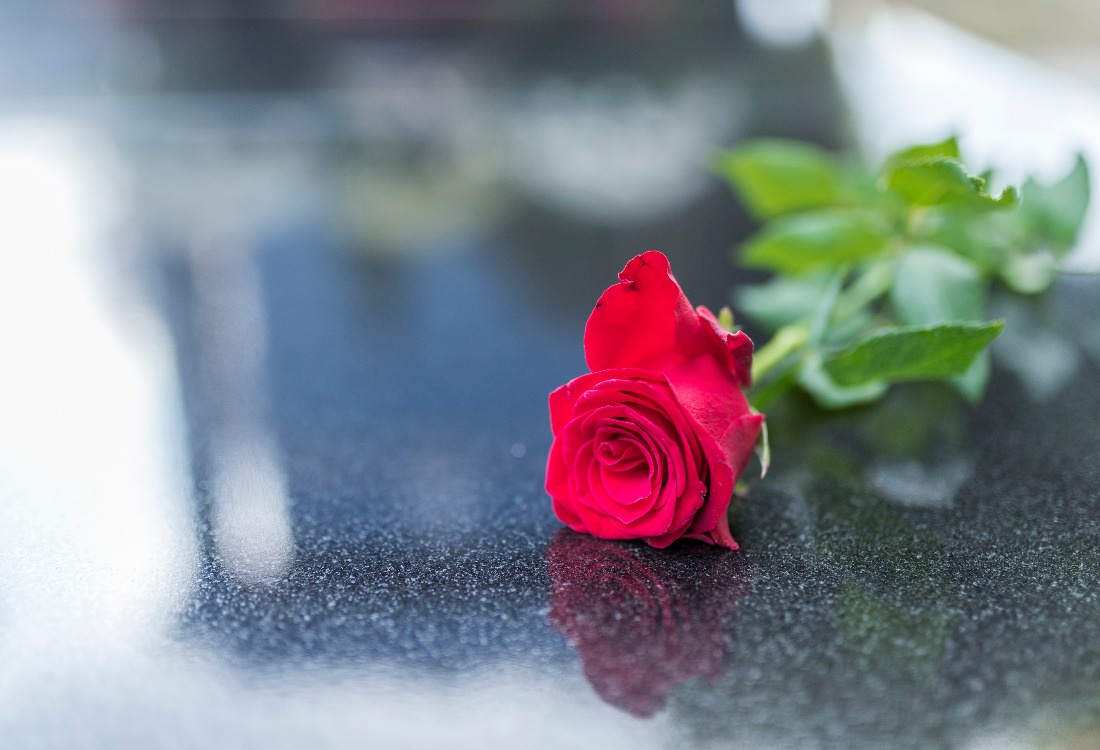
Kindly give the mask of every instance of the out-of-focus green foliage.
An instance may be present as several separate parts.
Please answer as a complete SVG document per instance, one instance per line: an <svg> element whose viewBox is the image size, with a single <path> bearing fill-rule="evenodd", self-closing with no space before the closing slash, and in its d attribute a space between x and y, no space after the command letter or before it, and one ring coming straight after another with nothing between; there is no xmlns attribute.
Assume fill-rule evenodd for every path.
<svg viewBox="0 0 1100 750"><path fill-rule="evenodd" d="M762 268L784 273L797 274L818 268L861 259L879 254L885 249L890 236L889 227L877 221L873 214L831 209L824 209L777 219L769 223L743 247L742 264L751 267Z"/></svg>
<svg viewBox="0 0 1100 750"><path fill-rule="evenodd" d="M914 146L893 154L877 169L843 160L813 145L775 139L749 141L720 156L715 166L762 225L736 255L742 265L775 273L769 281L737 290L735 304L757 323L774 333L772 341L757 350L752 401L759 409L794 385L806 390L822 407L839 408L881 399L892 383L915 380L947 380L972 402L981 398L990 369L985 349L1003 328L1001 323L984 319L988 287L997 282L1021 294L1035 294L1050 287L1061 261L1074 246L1090 199L1087 163L1080 156L1068 176L1050 186L1028 179L1019 191L1009 186L995 194L988 189L993 174L972 175L962 163L956 138Z"/></svg>
<svg viewBox="0 0 1100 750"><path fill-rule="evenodd" d="M838 202L843 185L839 167L830 155L814 146L790 141L763 139L750 142L721 156L716 165L720 173L733 183L742 187L741 194L747 206L757 219L766 220L791 212L832 205Z"/></svg>

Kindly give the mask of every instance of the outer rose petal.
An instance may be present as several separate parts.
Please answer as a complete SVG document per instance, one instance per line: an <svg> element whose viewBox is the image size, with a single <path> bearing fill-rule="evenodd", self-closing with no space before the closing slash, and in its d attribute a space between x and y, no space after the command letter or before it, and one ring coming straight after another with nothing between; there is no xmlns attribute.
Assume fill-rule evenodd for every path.
<svg viewBox="0 0 1100 750"><path fill-rule="evenodd" d="M763 415L752 413L743 393L723 367L710 357L698 357L670 370L666 376L681 405L696 423L711 471L710 492L689 533L695 538L710 541L709 537L699 535L711 533L716 542L728 547L733 540L728 531L726 516L736 479L744 470L758 438Z"/></svg>
<svg viewBox="0 0 1100 750"><path fill-rule="evenodd" d="M751 385L751 375L752 359L754 347L750 338L742 331L731 333L723 328L712 312L706 306L698 306L697 311L698 315L708 326L728 355L728 361L729 367L740 387L748 389Z"/></svg>
<svg viewBox="0 0 1100 750"><path fill-rule="evenodd" d="M680 404L704 432L714 440L736 473L740 474L746 465L758 438L759 427L764 418L762 414L753 413L742 391L736 385L729 374L710 357L698 357L666 371L665 375Z"/></svg>
<svg viewBox="0 0 1100 750"><path fill-rule="evenodd" d="M729 527L728 517L727 513L722 513L717 526L710 531L697 533L686 533L683 538L692 539L705 542L713 545L725 547L732 550L738 550L739 546L733 537Z"/></svg>
<svg viewBox="0 0 1100 750"><path fill-rule="evenodd" d="M703 306L693 310L671 272L667 257L657 251L648 251L632 259L620 274L620 281L606 290L597 303L586 325L584 344L587 364L591 370L631 367L662 370L684 359L706 354L718 357L727 367L741 388L747 388L751 382L752 341L742 332L731 333L723 329L712 312Z"/></svg>
<svg viewBox="0 0 1100 750"><path fill-rule="evenodd" d="M662 382L663 378L660 374L637 368L619 368L615 373L595 372L582 375L559 387L549 395L549 406L552 432L556 437L573 417L573 409L579 399L594 386L613 377L625 380L636 380Z"/></svg>
<svg viewBox="0 0 1100 750"><path fill-rule="evenodd" d="M683 356L685 352L694 352L706 348L708 332L672 275L667 257L657 251L648 251L632 259L619 276L620 282L607 289L596 304L586 326L584 344L587 364L592 371L614 368L637 367L656 369Z"/></svg>

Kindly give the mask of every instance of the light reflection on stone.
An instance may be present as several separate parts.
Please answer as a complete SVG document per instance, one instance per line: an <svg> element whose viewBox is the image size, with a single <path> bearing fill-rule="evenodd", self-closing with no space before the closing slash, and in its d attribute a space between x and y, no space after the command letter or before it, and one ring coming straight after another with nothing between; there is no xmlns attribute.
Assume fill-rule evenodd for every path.
<svg viewBox="0 0 1100 750"><path fill-rule="evenodd" d="M171 342L162 322L142 293L131 284L125 238L129 174L117 153L99 131L56 118L5 119L0 128L0 350L3 359L0 394L0 660L5 665L0 684L0 721L33 703L31 686L78 682L107 659L124 660L161 646L172 621L187 600L197 564L182 407Z"/></svg>
<svg viewBox="0 0 1100 750"><path fill-rule="evenodd" d="M200 342L203 387L210 414L210 445L213 487L212 529L214 541L223 564L239 580L248 584L270 583L284 576L294 559L294 542L289 519L289 499L276 441L268 424L266 361L267 333L257 268L245 243L228 241L220 243L194 243L195 329Z"/></svg>

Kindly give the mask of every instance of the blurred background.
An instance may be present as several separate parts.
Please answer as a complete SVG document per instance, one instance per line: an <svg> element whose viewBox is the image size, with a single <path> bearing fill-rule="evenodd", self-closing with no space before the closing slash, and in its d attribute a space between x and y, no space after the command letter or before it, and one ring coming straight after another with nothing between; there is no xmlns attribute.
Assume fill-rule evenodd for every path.
<svg viewBox="0 0 1100 750"><path fill-rule="evenodd" d="M752 226L710 165L716 150L755 135L794 137L877 158L897 146L957 134L973 172L995 165L1004 181L1062 176L1079 150L1100 165L1100 5L1086 0L919 0L699 0L315 0L253 1L7 0L0 5L0 662L0 727L20 746L121 746L197 725L179 744L202 746L206 725L227 744L294 745L327 721L333 746L361 731L409 742L409 717L433 715L444 729L418 728L413 739L482 746L533 725L553 744L581 724L587 741L647 747L652 735L577 698L580 677L552 677L569 652L546 626L546 540L557 527L541 489L548 391L584 370L580 335L591 304L629 257L652 247L666 252L692 302L720 308L741 276L729 252ZM1039 331L1039 369L1010 363L1037 404L1059 393L1083 364L1073 345ZM503 661L513 672L493 672L459 701L439 679L393 697L396 677L364 676L363 664L458 675ZM1100 226L1094 209L1070 264L1081 270L1100 267ZM954 471L932 506L958 487L969 470ZM254 689L255 669L282 679Z"/></svg>

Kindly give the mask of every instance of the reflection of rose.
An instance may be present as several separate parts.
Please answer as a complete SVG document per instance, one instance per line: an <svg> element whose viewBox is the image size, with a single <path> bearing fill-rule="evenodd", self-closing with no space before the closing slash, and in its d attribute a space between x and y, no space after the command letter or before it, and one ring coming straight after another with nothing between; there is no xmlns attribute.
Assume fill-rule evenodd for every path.
<svg viewBox="0 0 1100 750"><path fill-rule="evenodd" d="M638 717L652 716L663 707L667 693L675 685L701 677L716 682L724 670L725 640L724 624L732 605L749 591L739 557L700 546L686 546L673 553L658 553L647 548L594 538L563 531L555 535L546 554L552 584L550 625L567 639L580 656L587 679L605 701Z"/></svg>
<svg viewBox="0 0 1100 750"><path fill-rule="evenodd" d="M631 260L620 275L620 281L602 294L586 325L584 344L587 363L592 372L577 378L550 394L549 405L554 440L548 460L546 483L556 516L573 529L606 539L643 539L654 547L665 547L681 537L737 549L726 519L736 477L743 471L758 437L763 416L752 412L741 389L749 385L753 346L744 332L727 333L707 308L693 309L672 274L667 257L653 250Z"/></svg>

